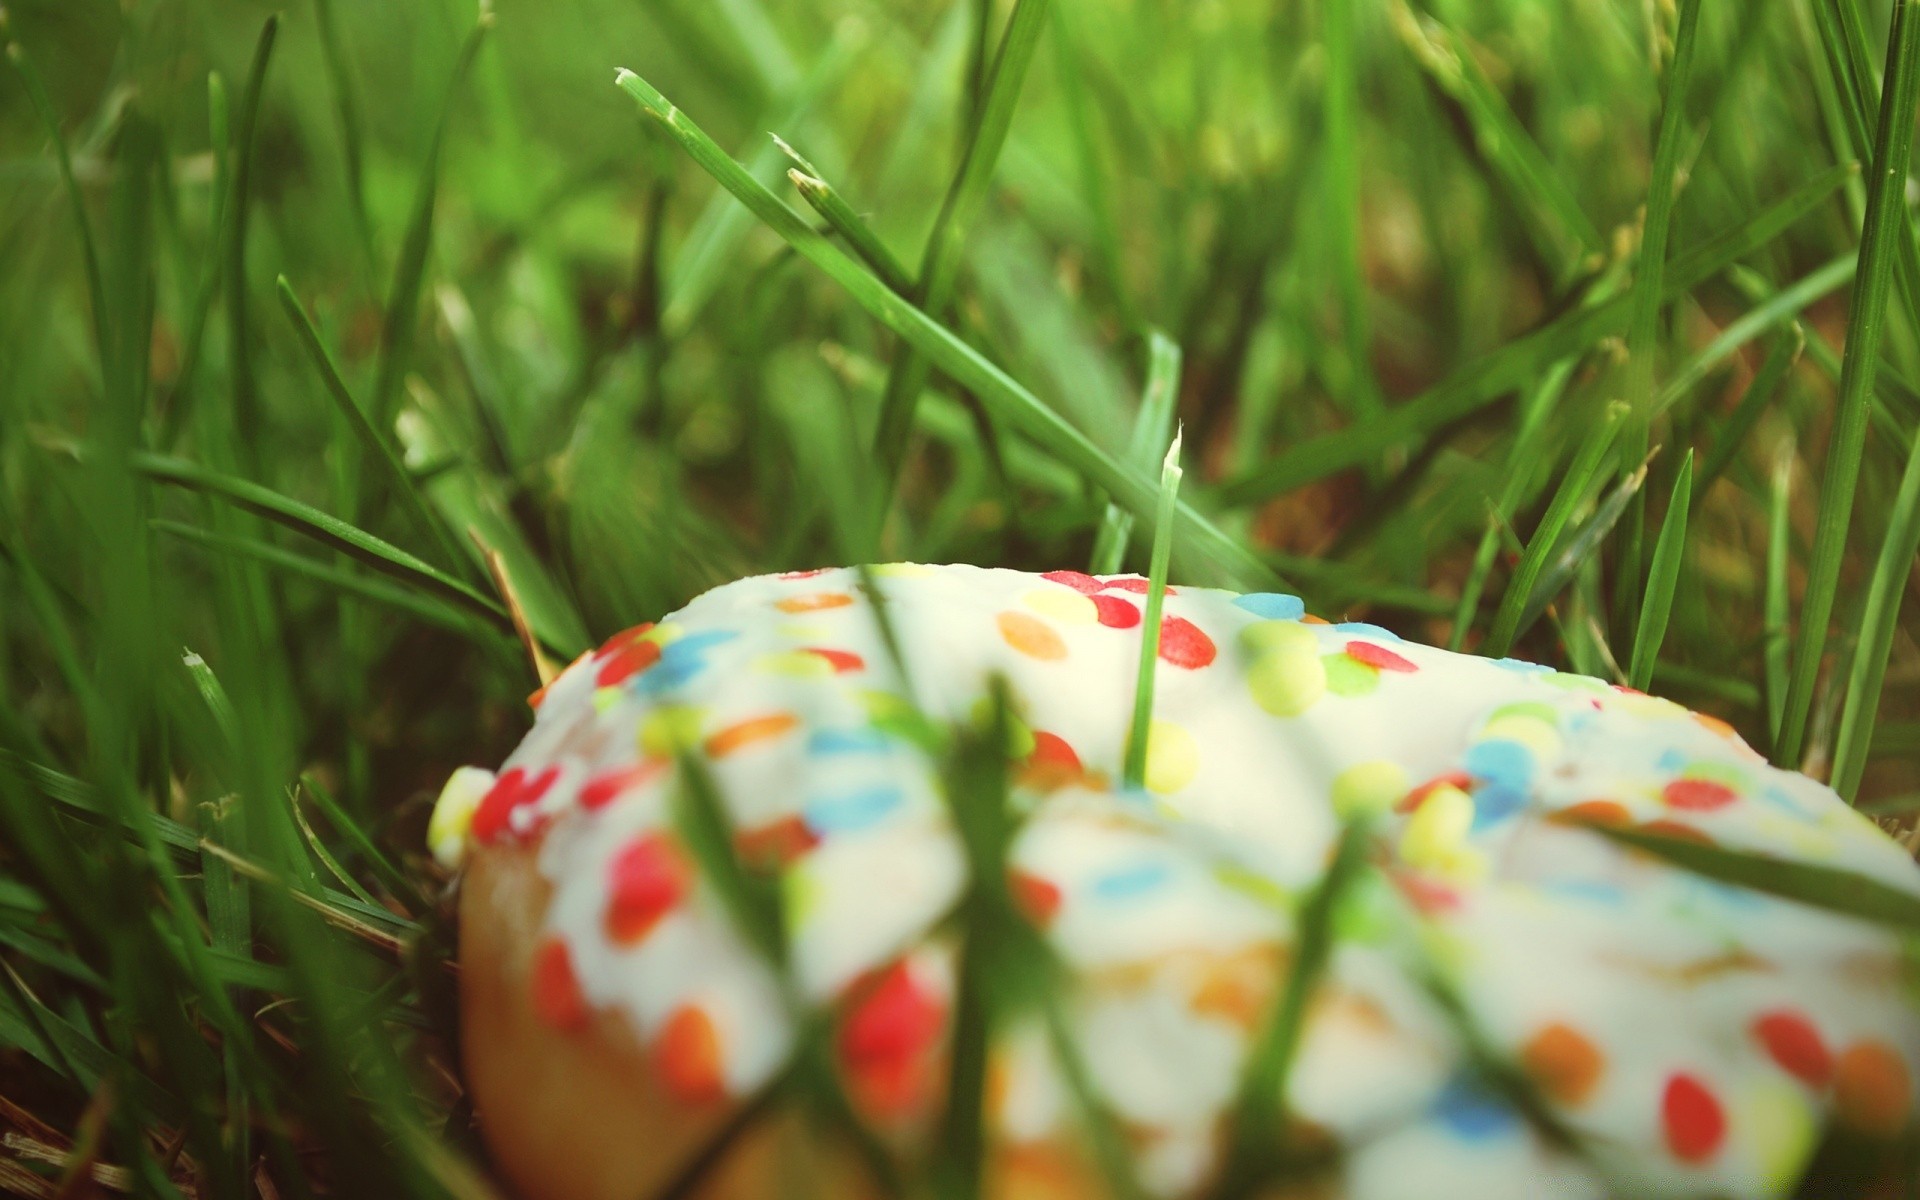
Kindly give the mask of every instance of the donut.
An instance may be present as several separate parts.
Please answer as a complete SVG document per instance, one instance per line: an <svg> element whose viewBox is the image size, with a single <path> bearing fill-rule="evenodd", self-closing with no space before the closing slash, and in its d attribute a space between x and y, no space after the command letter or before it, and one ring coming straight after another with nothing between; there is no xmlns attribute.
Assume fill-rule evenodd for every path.
<svg viewBox="0 0 1920 1200"><path fill-rule="evenodd" d="M1284 1195L1382 1200L1514 1197L1787 1196L1811 1170L1867 1182L1910 1167L1920 1066L1920 958L1912 932L1709 878L1612 832L1621 829L1835 869L1920 897L1920 869L1895 842L1820 783L1770 766L1721 721L1597 679L1412 644L1373 624L1317 620L1291 595L1167 587L1139 787L1125 784L1147 580L898 563L744 578L587 652L534 697L534 726L498 773L464 767L447 783L428 829L432 853L459 875L462 1057L476 1116L500 1171L529 1200L772 1195L798 1177L822 1195L883 1195L888 1171L959 1170L987 1197ZM1005 738L1000 850L982 856L953 774L956 745Z"/></svg>

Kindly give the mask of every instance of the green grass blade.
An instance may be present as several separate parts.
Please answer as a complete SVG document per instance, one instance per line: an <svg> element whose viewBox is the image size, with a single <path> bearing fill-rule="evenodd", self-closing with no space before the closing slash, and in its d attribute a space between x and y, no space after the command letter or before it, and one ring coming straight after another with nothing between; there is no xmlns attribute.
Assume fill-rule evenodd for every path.
<svg viewBox="0 0 1920 1200"><path fill-rule="evenodd" d="M1286 1090L1307 1023L1309 1008L1335 950L1337 924L1343 901L1366 867L1372 833L1363 821L1345 824L1325 875L1302 902L1296 925L1294 951L1278 996L1249 1053L1227 1135L1226 1163L1211 1194L1213 1200L1235 1200L1257 1192L1262 1181L1285 1151Z"/></svg>
<svg viewBox="0 0 1920 1200"><path fill-rule="evenodd" d="M1520 620L1536 583L1573 512L1583 499L1627 416L1627 406L1617 401L1609 405L1602 419L1589 429L1575 458L1549 504L1510 581L1483 650L1490 658L1507 655L1523 630Z"/></svg>
<svg viewBox="0 0 1920 1200"><path fill-rule="evenodd" d="M1179 345L1158 329L1149 332L1149 361L1146 385L1129 444L1127 462L1147 471L1163 456L1179 397L1182 354ZM1132 513L1110 502L1107 507L1092 550L1090 570L1096 576L1121 572L1133 524Z"/></svg>
<svg viewBox="0 0 1920 1200"><path fill-rule="evenodd" d="M131 465L141 474L167 484L214 495L345 553L391 576L451 600L493 624L511 632L511 621L503 608L489 598L412 555L348 523L254 483L197 466L182 459L143 453L132 456Z"/></svg>
<svg viewBox="0 0 1920 1200"><path fill-rule="evenodd" d="M1794 444L1789 440L1778 447L1771 475L1768 506L1768 529L1763 606L1762 677L1764 681L1770 745L1776 747L1775 760L1780 760L1777 750L1784 712L1790 669L1791 641L1791 490L1794 460Z"/></svg>
<svg viewBox="0 0 1920 1200"><path fill-rule="evenodd" d="M1594 831L1612 840L1653 855L1695 874L1831 912L1891 926L1911 932L1920 931L1920 897L1859 873L1840 868L1729 849L1685 839L1623 827L1593 825Z"/></svg>
<svg viewBox="0 0 1920 1200"><path fill-rule="evenodd" d="M1518 628L1529 629L1562 591L1576 580L1583 569L1597 558L1608 535L1613 531L1644 484L1647 469L1644 463L1625 478L1617 482L1588 518L1563 539L1563 545L1539 576L1523 609Z"/></svg>
<svg viewBox="0 0 1920 1200"><path fill-rule="evenodd" d="M1911 153L1916 100L1920 98L1920 21L1906 0L1895 0L1886 81L1875 138L1858 273L1854 283L1836 419L1827 454L1811 563L1809 567L1776 761L1796 763L1803 753L1815 686L1824 659L1865 444L1869 399L1878 365L1881 342Z"/></svg>
<svg viewBox="0 0 1920 1200"><path fill-rule="evenodd" d="M1857 644L1847 682L1842 720L1835 740L1832 786L1850 801L1857 793L1873 741L1873 733L1906 585L1920 549L1920 439L1916 439L1904 470L1869 587Z"/></svg>
<svg viewBox="0 0 1920 1200"><path fill-rule="evenodd" d="M314 0L315 19L323 63L332 93L341 142L344 183L367 267L371 272L376 261L374 232L366 201L364 137L359 103L341 46L331 0Z"/></svg>
<svg viewBox="0 0 1920 1200"><path fill-rule="evenodd" d="M1628 677L1630 686L1643 692L1650 687L1661 644L1664 638L1682 565L1687 534L1689 504L1692 494L1693 452L1689 449L1683 460L1655 548L1644 599L1640 608Z"/></svg>
<svg viewBox="0 0 1920 1200"><path fill-rule="evenodd" d="M11 20L4 8L0 8L0 43L26 88L30 102L53 146L63 187L66 193L80 243L97 345L102 355L111 343L106 327L106 293L100 258L84 198L74 172L72 155L44 83L33 61L15 36Z"/></svg>
<svg viewBox="0 0 1920 1200"><path fill-rule="evenodd" d="M1361 423L1373 419L1384 406L1379 383L1373 372L1367 304L1360 243L1361 174L1358 159L1359 70L1354 42L1355 0L1327 0L1321 5L1322 47L1325 55L1323 181L1327 232L1333 259L1345 358L1345 389L1349 414Z"/></svg>
<svg viewBox="0 0 1920 1200"><path fill-rule="evenodd" d="M279 23L279 14L272 14L262 23L242 95L234 144L228 153L232 164L232 197L227 206L228 223L223 256L229 337L230 374L236 439L244 455L255 456L263 430L253 360L253 336L247 285L246 252L255 162L255 137L261 97Z"/></svg>
<svg viewBox="0 0 1920 1200"><path fill-rule="evenodd" d="M196 383L205 348L205 331L224 276L224 257L218 252L230 217L229 204L232 193L232 137L229 100L224 80L218 72L208 73L208 102L209 130L214 156L214 168L209 229L213 248L202 268L200 285L188 317L184 351L169 403L163 416L157 445L161 450L171 449L187 426L198 394Z"/></svg>
<svg viewBox="0 0 1920 1200"><path fill-rule="evenodd" d="M787 172L790 180L808 203L889 288L904 295L910 291L912 284L906 268L865 221L824 177L823 173L775 133L773 141L797 166Z"/></svg>
<svg viewBox="0 0 1920 1200"><path fill-rule="evenodd" d="M412 475L406 469L393 445L377 430L353 398L316 329L284 276L276 280L279 301L342 418L361 446L365 456L385 469L387 479L421 532L438 543L443 566L457 574L470 574L474 569L472 558L461 552L442 520L431 510Z"/></svg>
<svg viewBox="0 0 1920 1200"><path fill-rule="evenodd" d="M1718 431L1712 450L1696 481L1696 494L1703 497L1730 466L1763 413L1773 405L1787 383L1807 343L1804 328L1796 322L1776 338L1735 409Z"/></svg>
<svg viewBox="0 0 1920 1200"><path fill-rule="evenodd" d="M1124 761L1123 779L1127 787L1138 788L1144 785L1165 591L1173 541L1173 518L1183 471L1179 464L1182 436L1177 430L1163 460L1159 502L1155 523L1148 592L1142 626L1142 642L1135 683L1135 692Z"/></svg>
<svg viewBox="0 0 1920 1200"><path fill-rule="evenodd" d="M928 237L913 299L935 322L942 319L958 277L962 249L989 189L1038 40L1050 7L1050 0L1017 0L996 52L958 170ZM903 347L890 372L876 436L876 449L889 494L903 463L919 397L930 376L930 363L919 353Z"/></svg>
<svg viewBox="0 0 1920 1200"><path fill-rule="evenodd" d="M615 81L653 118L660 121L696 162L745 203L770 228L842 286L879 321L911 343L936 366L977 395L1001 417L1139 515L1155 512L1158 490L1142 473L1113 459L1024 388L921 311L891 291L766 190L651 85L630 71L621 71ZM1213 564L1231 578L1276 589L1285 582L1234 538L1183 502L1177 513L1184 545L1197 557Z"/></svg>
<svg viewBox="0 0 1920 1200"><path fill-rule="evenodd" d="M1250 505L1371 460L1389 445L1428 434L1470 414L1532 380L1555 361L1586 352L1606 338L1626 331L1630 298L1614 297L1591 307L1572 310L1530 334L1509 343L1410 400L1392 406L1375 421L1304 440L1224 484L1216 492L1220 505L1232 507ZM1668 300L1683 294L1774 239L1816 209L1856 172L1850 164L1827 170L1735 228L1675 259L1665 274L1663 297Z"/></svg>
<svg viewBox="0 0 1920 1200"><path fill-rule="evenodd" d="M418 307L431 247L444 141L455 107L457 93L495 20L491 8L483 3L475 23L461 43L417 181L409 217L384 307L371 418L380 428L389 425L396 413L403 381L410 364L418 319Z"/></svg>

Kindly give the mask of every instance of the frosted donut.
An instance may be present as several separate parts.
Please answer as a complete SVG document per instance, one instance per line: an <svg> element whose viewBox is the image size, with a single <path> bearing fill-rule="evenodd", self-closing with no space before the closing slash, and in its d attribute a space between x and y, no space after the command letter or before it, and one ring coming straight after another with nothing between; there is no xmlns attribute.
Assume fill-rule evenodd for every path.
<svg viewBox="0 0 1920 1200"><path fill-rule="evenodd" d="M1142 791L1120 788L1141 640L1145 580L900 564L871 573L903 660L896 664L859 573L833 570L739 580L583 655L538 696L535 726L497 776L467 767L447 784L429 831L435 855L461 870L463 1053L476 1113L502 1171L529 1199L638 1200L714 1158L701 1195L777 1195L777 1179L810 1171L822 1196L871 1194L863 1159L791 1114L748 1120L808 1041L879 1154L910 1164L936 1139L946 1102L959 968L953 909L969 891L969 857L943 793L937 730L980 722L994 676L1008 684L1014 812L1005 892L1060 965L1052 1006L996 1008L981 1107L988 1197L1096 1197L1130 1175L1149 1196L1206 1195L1251 1137L1312 1166L1261 1193L1378 1200L1607 1195L1765 1197L1792 1194L1825 1138L1885 1167L1911 1151L1920 1067L1920 958L1911 935L1688 873L1592 828L1619 825L1835 867L1920 896L1920 871L1896 844L1822 785L1769 766L1719 721L1596 680L1411 644L1376 626L1316 621L1295 597L1182 587L1167 590ZM1365 822L1364 860L1339 896L1330 955L1309 999L1269 1132L1227 1129L1309 934L1309 912L1347 822ZM751 935L686 837L686 772L695 761L730 825L740 871L780 897L779 965Z"/></svg>

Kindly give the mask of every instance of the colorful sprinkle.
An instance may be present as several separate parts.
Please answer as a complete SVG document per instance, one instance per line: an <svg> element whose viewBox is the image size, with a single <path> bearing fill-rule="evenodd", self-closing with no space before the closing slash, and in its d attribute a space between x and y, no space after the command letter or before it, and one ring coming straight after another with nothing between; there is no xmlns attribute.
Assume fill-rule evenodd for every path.
<svg viewBox="0 0 1920 1200"><path fill-rule="evenodd" d="M704 744L705 754L714 759L724 758L745 748L777 738L799 727L799 718L791 713L775 713L747 719L718 731L707 738Z"/></svg>
<svg viewBox="0 0 1920 1200"><path fill-rule="evenodd" d="M852 832L868 828L886 819L904 802L904 793L896 785L882 784L846 792L808 798L803 807L807 827L824 837L837 833Z"/></svg>
<svg viewBox="0 0 1920 1200"><path fill-rule="evenodd" d="M1052 627L1035 617L1015 611L1002 611L996 619L1002 637L1008 645L1021 654L1041 661L1057 661L1066 658L1067 648L1060 636Z"/></svg>
<svg viewBox="0 0 1920 1200"><path fill-rule="evenodd" d="M678 1009L668 1018L654 1042L654 1057L659 1076L670 1092L683 1103L696 1104L718 1100L725 1095L725 1082L722 1067L720 1039L711 1019L703 1009L692 1004Z"/></svg>
<svg viewBox="0 0 1920 1200"><path fill-rule="evenodd" d="M604 923L608 938L616 944L629 945L639 942L682 900L693 880L689 866L677 848L661 834L642 836L621 849L610 863L608 875L608 900Z"/></svg>
<svg viewBox="0 0 1920 1200"><path fill-rule="evenodd" d="M1169 616L1162 621L1158 657L1171 665L1191 670L1203 669L1214 661L1217 651L1211 639L1195 625L1181 617Z"/></svg>
<svg viewBox="0 0 1920 1200"><path fill-rule="evenodd" d="M531 966L532 1005L536 1017L547 1026L563 1032L577 1032L588 1024L591 1014L581 990L567 945L557 938L547 937L535 949Z"/></svg>
<svg viewBox="0 0 1920 1200"><path fill-rule="evenodd" d="M1800 1012L1777 1010L1760 1015L1752 1024L1752 1033L1779 1067L1811 1087L1823 1088L1832 1076L1834 1065L1832 1053L1811 1021Z"/></svg>
<svg viewBox="0 0 1920 1200"><path fill-rule="evenodd" d="M819 845L821 840L798 815L788 815L762 826L737 832L734 839L736 852L744 865L751 869L770 872L782 870Z"/></svg>
<svg viewBox="0 0 1920 1200"><path fill-rule="evenodd" d="M1246 680L1254 700L1265 712L1278 717L1296 717L1307 711L1328 689L1328 673L1320 657L1312 653L1277 652L1257 659L1247 667Z"/></svg>
<svg viewBox="0 0 1920 1200"><path fill-rule="evenodd" d="M1045 573L1041 577L1052 582L1061 584L1081 594L1090 595L1100 591L1104 585L1097 579L1081 572L1069 570L1057 570Z"/></svg>
<svg viewBox="0 0 1920 1200"><path fill-rule="evenodd" d="M1463 1141L1478 1142L1502 1136L1519 1129L1518 1115L1486 1085L1470 1076L1461 1074L1449 1081L1434 1103L1435 1115L1448 1130Z"/></svg>
<svg viewBox="0 0 1920 1200"><path fill-rule="evenodd" d="M1232 600L1234 606L1262 618L1275 620L1296 621L1305 615L1305 606L1300 597L1279 593L1247 593Z"/></svg>
<svg viewBox="0 0 1920 1200"><path fill-rule="evenodd" d="M1678 810L1701 812L1719 809L1735 802L1738 798L1737 793L1722 783L1707 779L1686 778L1672 781L1665 786L1661 796L1667 805Z"/></svg>
<svg viewBox="0 0 1920 1200"><path fill-rule="evenodd" d="M669 765L669 759L649 758L629 767L614 769L595 776L582 787L577 801L584 810L591 811L605 807L622 794L641 787L664 772Z"/></svg>
<svg viewBox="0 0 1920 1200"><path fill-rule="evenodd" d="M1577 1107L1589 1098L1604 1072L1605 1057L1593 1041L1567 1024L1555 1022L1542 1027L1526 1041L1521 1051L1521 1062L1527 1072L1552 1102L1567 1107Z"/></svg>
<svg viewBox="0 0 1920 1200"><path fill-rule="evenodd" d="M776 607L782 612L793 614L824 611L852 606L854 602L853 596L845 592L820 592L786 597L776 602Z"/></svg>
<svg viewBox="0 0 1920 1200"><path fill-rule="evenodd" d="M1142 620L1141 610L1130 601L1119 596L1099 594L1090 597L1100 624L1108 628L1125 629L1138 626Z"/></svg>
<svg viewBox="0 0 1920 1200"><path fill-rule="evenodd" d="M1022 603L1028 608L1047 617L1069 624L1094 624L1099 619L1097 604L1086 595L1075 591L1056 588L1032 590L1022 597Z"/></svg>
<svg viewBox="0 0 1920 1200"><path fill-rule="evenodd" d="M1193 736L1180 725L1165 720L1153 720L1149 723L1144 778L1144 784L1150 792L1161 795L1172 794L1185 788L1197 774L1199 766L1199 747Z"/></svg>
<svg viewBox="0 0 1920 1200"><path fill-rule="evenodd" d="M1661 1098L1661 1115L1666 1144L1675 1158L1690 1165L1704 1164L1715 1156L1725 1139L1727 1124L1723 1106L1705 1084L1689 1074L1677 1073L1667 1079Z"/></svg>
<svg viewBox="0 0 1920 1200"><path fill-rule="evenodd" d="M1872 1137L1889 1139L1898 1136L1907 1124L1911 1107L1913 1084L1907 1062L1897 1049L1883 1042L1871 1040L1853 1043L1841 1052L1833 1066L1834 1113L1839 1122L1848 1129Z"/></svg>
<svg viewBox="0 0 1920 1200"><path fill-rule="evenodd" d="M470 831L474 839L482 844L490 844L511 832L515 811L538 803L560 776L559 766L549 766L536 775L530 776L524 768L514 767L501 774L494 785L476 807L471 820Z"/></svg>
<svg viewBox="0 0 1920 1200"><path fill-rule="evenodd" d="M1058 911L1062 902L1062 891L1058 885L1038 875L1018 870L1010 870L1008 881L1009 890L1016 906L1034 925L1043 929L1049 925Z"/></svg>
<svg viewBox="0 0 1920 1200"><path fill-rule="evenodd" d="M1345 654L1354 660L1377 670L1401 673L1415 673L1418 669L1415 664L1401 655L1373 643L1355 640L1346 643Z"/></svg>
<svg viewBox="0 0 1920 1200"><path fill-rule="evenodd" d="M1398 763L1384 759L1362 763L1348 768L1335 777L1332 790L1332 803L1335 814L1344 821L1364 816L1378 815L1390 810L1408 791L1408 774Z"/></svg>

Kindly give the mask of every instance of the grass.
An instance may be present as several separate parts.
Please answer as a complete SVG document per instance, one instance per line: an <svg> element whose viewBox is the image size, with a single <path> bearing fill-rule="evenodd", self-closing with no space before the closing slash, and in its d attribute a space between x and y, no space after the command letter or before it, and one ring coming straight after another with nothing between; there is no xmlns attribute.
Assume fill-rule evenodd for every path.
<svg viewBox="0 0 1920 1200"><path fill-rule="evenodd" d="M1726 719L1777 762L1810 767L1887 823L1911 828L1920 780L1920 618L1909 598L1920 519L1920 258L1908 199L1920 22L1905 0L1794 0L1776 5L1563 3L972 0L359 5L15 0L0 31L0 947L0 1191L54 1197L90 1171L152 1196L490 1195L457 1076L444 880L422 847L427 804L453 765L497 762L523 732L539 654L555 661L734 576L866 558L1147 571L1155 580L1303 591L1312 610L1483 653L1508 653L1655 689ZM1912 911L1854 881L1652 845L1690 869L1910 927ZM679 815L757 946L781 956L774 893L727 855L724 808L696 790ZM977 886L965 911L970 1029L987 1030L1020 1001L995 989L1004 896ZM1116 1194L1137 1194L1120 1129L1091 1086L1057 1005L1044 1010L1098 1164ZM911 1174L856 1128L819 1035L783 1084L859 1145L871 1175L891 1187ZM974 1193L981 1062L955 1076L938 1187ZM1302 973L1275 1016L1260 1070L1283 1080L1311 978ZM955 768L990 807L1003 800L999 765L976 752ZM990 876L1010 833L982 826L970 860ZM1178 496L1157 472L1176 424L1186 432ZM1250 1188L1265 1165L1244 1145L1229 1188ZM1255 1125L1281 1119L1269 1090L1249 1086Z"/></svg>

